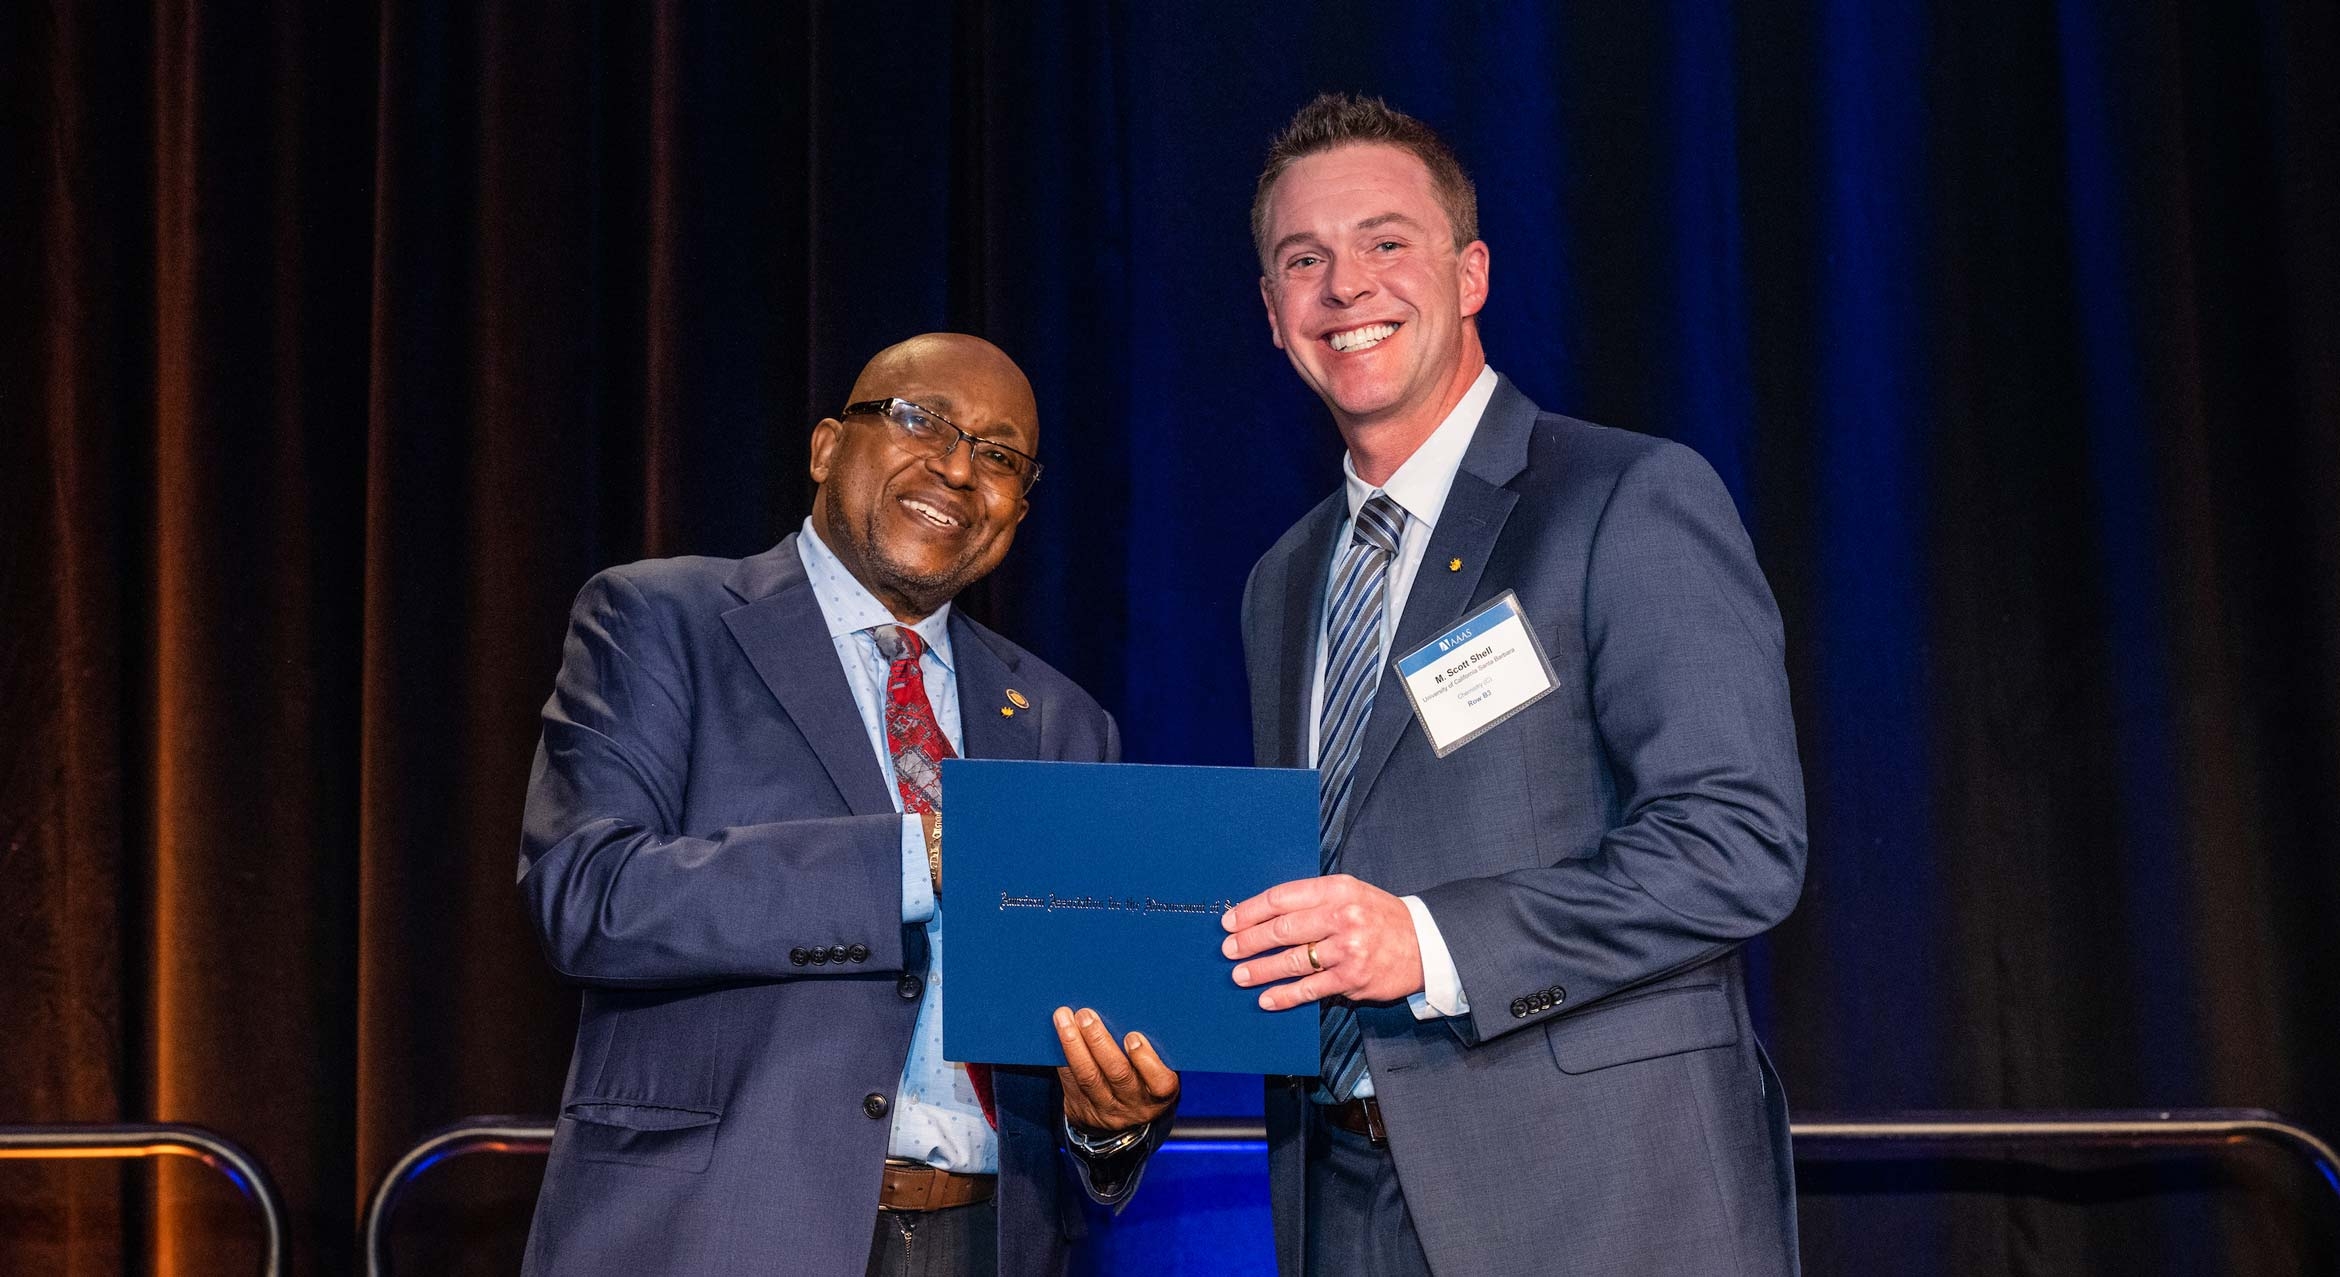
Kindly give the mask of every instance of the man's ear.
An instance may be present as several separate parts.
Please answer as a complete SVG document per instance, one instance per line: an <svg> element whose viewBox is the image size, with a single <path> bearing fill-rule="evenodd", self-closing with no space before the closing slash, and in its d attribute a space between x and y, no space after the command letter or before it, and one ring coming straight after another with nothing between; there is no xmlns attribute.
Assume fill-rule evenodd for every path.
<svg viewBox="0 0 2340 1277"><path fill-rule="evenodd" d="M1274 345L1278 350L1287 349L1280 330L1275 305L1274 287L1270 278L1263 274L1260 279L1260 293Z"/></svg>
<svg viewBox="0 0 2340 1277"><path fill-rule="evenodd" d="M809 473L817 485L826 482L834 453L841 439L843 425L837 418L823 418L814 428L811 435Z"/></svg>
<svg viewBox="0 0 2340 1277"><path fill-rule="evenodd" d="M1489 278L1490 256L1488 246L1482 241L1474 241L1462 249L1458 257L1459 310L1462 317L1473 317L1483 308L1489 295L1490 283Z"/></svg>

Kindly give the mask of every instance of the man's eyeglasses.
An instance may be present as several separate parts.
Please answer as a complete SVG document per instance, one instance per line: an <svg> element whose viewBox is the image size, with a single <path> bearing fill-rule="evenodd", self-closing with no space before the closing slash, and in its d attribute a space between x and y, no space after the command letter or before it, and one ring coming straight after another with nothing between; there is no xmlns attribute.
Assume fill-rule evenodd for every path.
<svg viewBox="0 0 2340 1277"><path fill-rule="evenodd" d="M1032 456L1011 446L971 434L940 415L907 400L892 397L849 404L842 410L842 417L868 414L884 417L911 452L930 458L947 458L962 440L967 441L976 474L998 486L1012 488L1020 495L1028 491L1039 477L1043 466Z"/></svg>

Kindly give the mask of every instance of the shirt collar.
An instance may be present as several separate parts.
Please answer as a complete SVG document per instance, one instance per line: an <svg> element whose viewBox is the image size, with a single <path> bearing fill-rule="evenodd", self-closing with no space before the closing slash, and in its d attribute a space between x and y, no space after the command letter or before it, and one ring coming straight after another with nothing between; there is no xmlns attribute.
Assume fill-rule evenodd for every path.
<svg viewBox="0 0 2340 1277"><path fill-rule="evenodd" d="M901 624L847 568L823 542L809 516L804 522L798 542L799 553L832 640L882 625ZM947 628L952 604L948 602L910 628L918 634L928 649L946 669L954 668Z"/></svg>
<svg viewBox="0 0 2340 1277"><path fill-rule="evenodd" d="M1483 365L1480 373L1439 426L1378 489L1426 527L1434 527L1451 490L1452 482L1496 387L1498 378L1492 367ZM1348 512L1352 519L1377 489L1365 483L1355 472L1352 458L1345 454L1342 463Z"/></svg>

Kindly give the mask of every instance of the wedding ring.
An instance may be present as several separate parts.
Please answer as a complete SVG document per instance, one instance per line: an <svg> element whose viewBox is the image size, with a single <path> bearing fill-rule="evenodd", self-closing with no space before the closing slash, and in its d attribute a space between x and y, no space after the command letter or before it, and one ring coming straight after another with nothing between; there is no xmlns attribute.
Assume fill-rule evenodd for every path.
<svg viewBox="0 0 2340 1277"><path fill-rule="evenodd" d="M1309 964L1311 971L1320 972L1325 969L1317 958L1315 942L1310 942L1306 947L1305 955Z"/></svg>

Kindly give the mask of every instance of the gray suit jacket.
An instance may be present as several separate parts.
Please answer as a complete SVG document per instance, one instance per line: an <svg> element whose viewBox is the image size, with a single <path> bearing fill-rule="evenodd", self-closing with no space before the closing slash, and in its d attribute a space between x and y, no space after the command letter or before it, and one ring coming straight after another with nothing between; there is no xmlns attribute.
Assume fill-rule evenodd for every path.
<svg viewBox="0 0 2340 1277"><path fill-rule="evenodd" d="M1784 670L1780 619L1728 493L1696 453L1671 443L1542 413L1506 381L1499 385L1457 475L1386 658L1409 653L1502 590L1515 591L1553 666L1560 689L1444 759L1436 758L1387 666L1365 733L1341 853L1343 870L1427 904L1451 950L1471 1007L1466 1017L1418 1022L1403 1002L1362 1010L1364 1043L1401 1185L1430 1262L1438 1273L1774 1274L1795 1272L1793 1187L1784 1098L1750 1026L1737 946L1781 921L1799 895L1805 850L1802 788ZM1308 695L1324 582L1346 506L1337 492L1284 536L1254 568L1242 612L1259 764L1306 766ZM1267 1109L1279 1267L1301 1272L1307 1080L1269 1079Z"/></svg>
<svg viewBox="0 0 2340 1277"><path fill-rule="evenodd" d="M598 574L577 598L529 789L519 884L546 954L561 975L584 986L582 1017L524 1270L530 1274L730 1277L749 1272L860 1273L867 1259L897 1086L908 1053L926 966L923 929L901 924L901 825L791 536L769 552L741 561L689 558L637 563ZM1115 761L1119 744L1111 717L1069 679L957 611L950 627L968 756ZM1080 1215L1057 1153L1060 1101L1053 1071L1001 1069L995 1076L1001 1167L998 1232L1002 1273L1060 1272ZM1030 705L1009 718L997 713L1012 686Z"/></svg>

